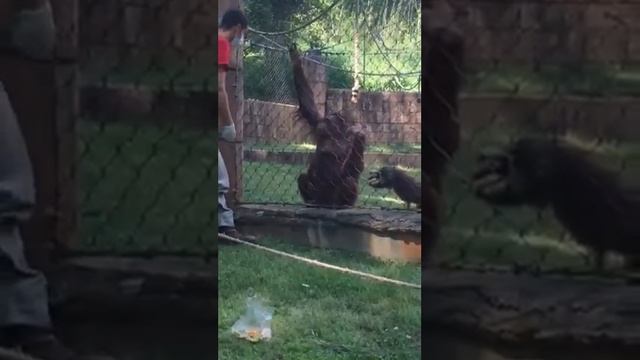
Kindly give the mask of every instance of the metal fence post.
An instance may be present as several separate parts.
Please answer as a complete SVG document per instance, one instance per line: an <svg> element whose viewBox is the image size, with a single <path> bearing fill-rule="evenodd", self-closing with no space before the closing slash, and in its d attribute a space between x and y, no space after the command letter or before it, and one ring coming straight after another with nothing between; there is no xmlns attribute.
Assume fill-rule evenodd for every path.
<svg viewBox="0 0 640 360"><path fill-rule="evenodd" d="M77 201L78 184L77 179L77 140L76 127L79 116L79 77L77 61L78 57L78 43L79 15L78 0L60 0L52 2L58 34L57 39L56 56L64 62L55 65L55 123L56 149L55 153L57 168L56 229L56 245L60 246L65 249L77 241L78 217L79 211Z"/></svg>

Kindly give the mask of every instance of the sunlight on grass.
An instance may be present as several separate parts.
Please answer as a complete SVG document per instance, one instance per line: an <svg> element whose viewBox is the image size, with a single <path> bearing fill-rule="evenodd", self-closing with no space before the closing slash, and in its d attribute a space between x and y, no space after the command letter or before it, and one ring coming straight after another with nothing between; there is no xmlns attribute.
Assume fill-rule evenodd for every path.
<svg viewBox="0 0 640 360"><path fill-rule="evenodd" d="M310 143L284 144L268 144L257 142L251 143L246 146L246 150L254 150L275 151L284 152L288 151L293 152L302 152L309 153L315 151L317 145ZM387 145L375 144L371 144L366 147L366 153L385 154L419 154L421 150L421 144L393 144Z"/></svg>
<svg viewBox="0 0 640 360"><path fill-rule="evenodd" d="M316 149L316 145L314 144L307 143L303 143L298 145L299 148L307 150L311 150L312 151Z"/></svg>
<svg viewBox="0 0 640 360"><path fill-rule="evenodd" d="M495 68L482 68L472 69L467 75L467 83L464 90L469 93L488 93L530 95L550 95L557 92L568 95L591 96L640 96L640 71L636 69L620 69L613 67L601 66L593 64L584 64L580 69L548 65L536 70L526 66L511 66L504 64Z"/></svg>
<svg viewBox="0 0 640 360"><path fill-rule="evenodd" d="M380 200L397 205L405 205L405 202L397 198L388 197L384 196L386 197L379 197Z"/></svg>
<svg viewBox="0 0 640 360"><path fill-rule="evenodd" d="M572 132L570 132L563 137L569 143L589 152L612 156L620 157L639 156L640 154L640 144L633 144L629 143L625 144L621 144L615 141L608 141L601 139L585 139L584 137Z"/></svg>
<svg viewBox="0 0 640 360"><path fill-rule="evenodd" d="M397 165L396 167L401 170L408 172L414 172L418 171L417 169L408 167L401 165Z"/></svg>

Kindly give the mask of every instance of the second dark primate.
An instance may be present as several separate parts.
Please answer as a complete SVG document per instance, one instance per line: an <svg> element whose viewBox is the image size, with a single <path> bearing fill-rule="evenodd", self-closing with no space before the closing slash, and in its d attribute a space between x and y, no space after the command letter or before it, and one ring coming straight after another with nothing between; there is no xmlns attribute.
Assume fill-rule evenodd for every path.
<svg viewBox="0 0 640 360"><path fill-rule="evenodd" d="M474 176L474 186L476 195L489 203L500 206L516 206L525 205L541 208L550 207L559 221L571 234L576 241L592 249L596 255L596 264L599 270L604 267L604 256L607 251L613 251L628 256L632 261L640 255L640 200L638 189L625 189L620 183L614 173L595 163L585 151L564 141L554 139L529 137L520 139L511 145L499 150L483 152L479 158L479 164Z"/></svg>
<svg viewBox="0 0 640 360"><path fill-rule="evenodd" d="M392 189L400 199L405 202L408 208L410 208L413 202L419 209L422 203L421 184L405 172L395 167L385 166L378 170L379 171L372 172L368 180L369 185L375 188L383 188Z"/></svg>

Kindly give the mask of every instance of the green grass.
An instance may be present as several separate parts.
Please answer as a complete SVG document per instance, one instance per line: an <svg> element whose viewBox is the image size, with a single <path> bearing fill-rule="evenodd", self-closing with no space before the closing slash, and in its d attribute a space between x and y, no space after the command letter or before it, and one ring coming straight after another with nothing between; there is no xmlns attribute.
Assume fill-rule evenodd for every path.
<svg viewBox="0 0 640 360"><path fill-rule="evenodd" d="M244 196L245 202L252 203L302 203L297 186L297 176L306 170L306 165L251 162L247 161L244 165ZM376 207L399 208L405 207L404 203L394 194L387 190L380 190L374 189L367 184L367 175L369 171L378 169L381 164L371 163L365 165L364 176L360 177L359 185L360 193L356 206L371 206ZM417 178L420 170L412 168L404 168L411 175Z"/></svg>
<svg viewBox="0 0 640 360"><path fill-rule="evenodd" d="M526 67L502 64L495 68L481 68L468 71L465 83L465 91L471 93L484 93L534 95L541 95L560 94L590 96L640 96L640 68L636 67L622 68L585 64L582 70L577 70L578 66L570 67L563 67L551 65L543 66L536 71Z"/></svg>
<svg viewBox="0 0 640 360"><path fill-rule="evenodd" d="M220 247L219 261L218 332L218 357L227 360L259 360L292 359L300 360L343 359L420 359L421 312L420 290L377 282L330 270L313 267L299 262L240 246ZM366 256L336 251L298 247L271 239L265 239L266 244L275 248L330 263L393 278L416 283L420 283L420 268L415 265L379 261ZM250 290L265 300L274 310L271 341L254 344L235 337L230 331L232 324L245 312L245 300Z"/></svg>

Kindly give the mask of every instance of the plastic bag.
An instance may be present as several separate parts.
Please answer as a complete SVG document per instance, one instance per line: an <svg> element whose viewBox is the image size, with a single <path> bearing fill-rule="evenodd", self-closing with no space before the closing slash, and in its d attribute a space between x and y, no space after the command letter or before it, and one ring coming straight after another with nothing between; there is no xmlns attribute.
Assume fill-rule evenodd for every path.
<svg viewBox="0 0 640 360"><path fill-rule="evenodd" d="M271 323L273 312L273 310L264 305L260 299L256 296L249 296L246 301L247 308L245 314L235 322L231 329L232 333L241 338L254 342L258 342L262 340L270 340L272 335L271 328Z"/></svg>

